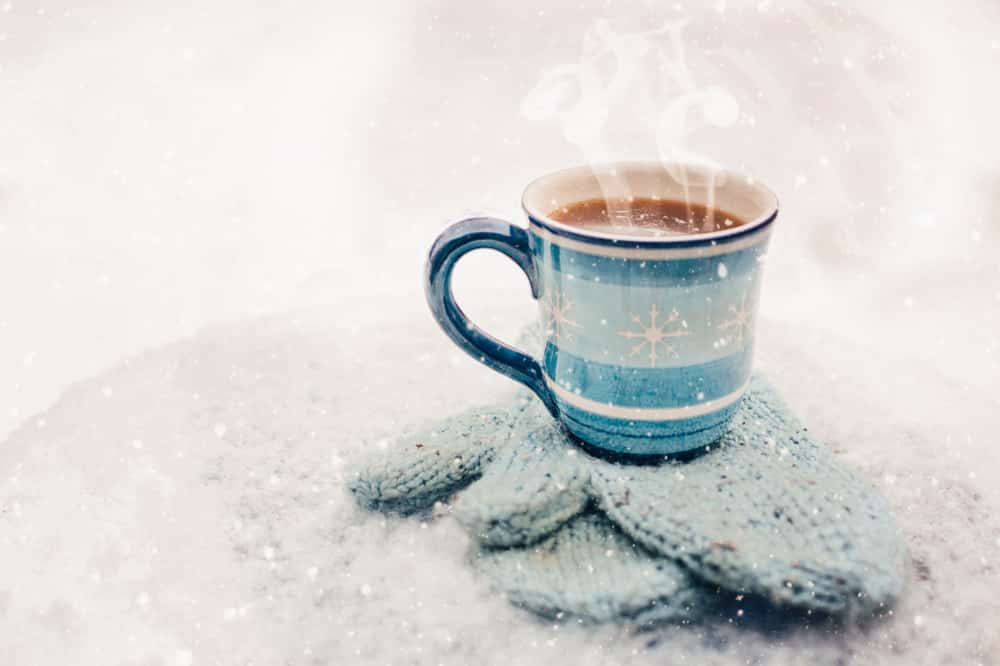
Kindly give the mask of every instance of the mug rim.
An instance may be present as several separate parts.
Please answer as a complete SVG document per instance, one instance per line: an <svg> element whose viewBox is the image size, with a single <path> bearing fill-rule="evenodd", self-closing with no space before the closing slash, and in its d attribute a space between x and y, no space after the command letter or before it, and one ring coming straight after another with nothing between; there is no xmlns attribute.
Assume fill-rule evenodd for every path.
<svg viewBox="0 0 1000 666"><path fill-rule="evenodd" d="M779 208L778 196L771 189L744 173L732 170L688 163L666 162L651 160L632 160L580 165L561 169L547 173L532 180L524 189L521 199L521 205L529 221L556 235L569 237L580 241L606 245L626 245L651 248L664 247L678 247L731 240L758 231L773 222L777 216ZM573 172L595 172L601 170L628 168L651 170L662 170L671 165L686 168L712 171L729 177L742 179L762 193L770 202L763 213L744 224L734 228L717 231L665 237L633 236L596 231L559 222L540 212L532 210L527 201L528 194L544 182L560 175L567 175Z"/></svg>

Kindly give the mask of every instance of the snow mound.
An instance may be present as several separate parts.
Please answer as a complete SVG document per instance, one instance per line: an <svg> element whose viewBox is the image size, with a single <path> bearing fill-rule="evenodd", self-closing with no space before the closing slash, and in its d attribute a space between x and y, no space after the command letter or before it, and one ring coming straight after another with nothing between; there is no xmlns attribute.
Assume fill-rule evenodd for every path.
<svg viewBox="0 0 1000 666"><path fill-rule="evenodd" d="M497 398L508 384L459 354L427 317L380 316L349 326L334 312L309 312L212 328L194 337L125 361L107 373L74 386L47 412L30 419L0 447L0 615L6 629L0 638L4 664L258 664L511 663L527 664L686 663L993 663L1000 660L998 626L1000 472L991 463L990 401L915 365L834 341L824 333L764 323L759 361L813 432L878 487L893 507L913 558L908 595L889 618L865 630L768 623L768 618L747 618L695 628L666 627L649 632L543 623L498 598L462 564L468 540L448 517L427 522L387 519L358 510L344 490L346 470L359 455L387 444L403 426Z"/></svg>

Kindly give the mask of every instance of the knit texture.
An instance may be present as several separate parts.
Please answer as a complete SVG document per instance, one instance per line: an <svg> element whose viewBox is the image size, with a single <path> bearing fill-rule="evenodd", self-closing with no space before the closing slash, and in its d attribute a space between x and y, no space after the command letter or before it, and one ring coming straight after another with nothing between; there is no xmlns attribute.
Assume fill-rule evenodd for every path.
<svg viewBox="0 0 1000 666"><path fill-rule="evenodd" d="M765 379L755 376L727 435L692 460L654 465L617 464L585 453L525 392L501 406L467 412L408 438L355 473L350 488L362 506L406 514L428 508L468 486L453 503L453 514L487 552L473 561L511 599L546 615L557 609L593 620L634 621L646 611L666 618L695 617L698 605L682 594L672 603L664 599L690 587L673 564L642 594L633 583L664 562L676 563L690 576L736 594L757 594L777 605L855 618L868 616L893 603L904 589L905 553L886 502L866 483L842 465L827 448L811 439ZM602 542L627 543L629 558L583 566ZM596 511L603 519L577 518ZM597 579L590 568L602 570Z"/></svg>
<svg viewBox="0 0 1000 666"><path fill-rule="evenodd" d="M614 621L641 624L668 622L692 622L703 616L714 605L714 596L695 583L681 566L666 558L656 558L635 544L603 516L590 512L573 519L534 546L523 548L482 549L476 553L473 563L511 602L551 619L573 618L580 621L598 623Z"/></svg>
<svg viewBox="0 0 1000 666"><path fill-rule="evenodd" d="M353 474L349 487L358 503L370 510L407 515L430 509L435 502L445 499L481 476L483 468L494 459L497 452L529 433L547 420L542 407L524 391L506 404L487 408L470 409L417 432L402 437L392 449L370 459L363 468Z"/></svg>
<svg viewBox="0 0 1000 666"><path fill-rule="evenodd" d="M814 442L789 414L770 385L757 378L728 434L707 454L685 464L653 469L593 464L590 491L602 510L629 535L657 553L674 558L701 578L731 590L762 595L776 603L840 614L869 614L891 604L904 589L905 551L886 502L866 483L837 461L827 448Z"/></svg>

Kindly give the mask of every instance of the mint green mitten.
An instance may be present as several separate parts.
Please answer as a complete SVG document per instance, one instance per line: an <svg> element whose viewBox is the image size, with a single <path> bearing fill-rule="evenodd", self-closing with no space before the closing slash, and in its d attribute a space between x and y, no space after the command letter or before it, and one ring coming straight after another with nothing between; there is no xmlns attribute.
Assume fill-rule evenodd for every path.
<svg viewBox="0 0 1000 666"><path fill-rule="evenodd" d="M709 587L761 597L778 606L863 619L893 603L903 591L906 555L886 502L863 480L839 462L827 448L810 437L767 381L755 376L727 434L692 460L651 465L618 464L586 453L526 392L493 408L471 410L401 441L400 446L359 468L349 487L362 506L405 514L423 510L460 492L453 502L453 513L481 546L476 565L516 601L543 613L556 608L595 620L640 618L639 606L658 609L665 618L694 619L712 604L700 590ZM634 560L596 565L591 556L601 542L626 544ZM631 584L642 577L626 573L632 565L668 572L657 587ZM624 566L613 578L595 578L590 570ZM559 554L553 566L543 567L539 550ZM606 599L605 612L594 612L596 598ZM531 571L520 577L511 574L513 565ZM563 563L577 560L590 563L573 568Z"/></svg>

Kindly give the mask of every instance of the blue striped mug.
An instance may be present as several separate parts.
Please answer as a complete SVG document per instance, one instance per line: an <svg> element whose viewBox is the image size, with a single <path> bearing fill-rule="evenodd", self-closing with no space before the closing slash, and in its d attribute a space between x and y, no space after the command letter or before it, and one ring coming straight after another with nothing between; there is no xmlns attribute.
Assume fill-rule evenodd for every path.
<svg viewBox="0 0 1000 666"><path fill-rule="evenodd" d="M628 456L668 455L689 452L713 443L723 434L749 383L763 259L777 212L776 195L747 176L710 167L649 162L632 162L561 170L533 181L526 189L521 202L529 220L528 229L492 218L471 218L447 228L431 247L426 270L426 298L437 321L457 345L482 363L528 386L570 433L599 451ZM547 344L538 360L495 339L470 322L452 297L451 272L461 255L478 248L492 248L512 258L527 275L534 298L538 300ZM614 227L581 227L556 221L549 213L579 201L633 197L677 199L731 212L746 223L714 232L658 236L614 233Z"/></svg>

